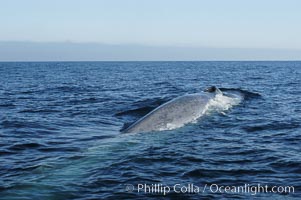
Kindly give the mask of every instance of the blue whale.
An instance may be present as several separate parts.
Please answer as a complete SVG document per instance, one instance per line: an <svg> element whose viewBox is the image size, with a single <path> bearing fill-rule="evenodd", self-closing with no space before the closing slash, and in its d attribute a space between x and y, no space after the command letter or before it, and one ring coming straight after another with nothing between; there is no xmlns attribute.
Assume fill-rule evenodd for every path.
<svg viewBox="0 0 301 200"><path fill-rule="evenodd" d="M176 98L158 107L143 117L138 120L126 129L121 132L126 133L134 133L147 132L158 131L169 130L181 127L186 124L194 121L200 117L205 113L209 106L209 102L213 99L218 95L223 95L221 91L217 88L213 86L209 88L203 92L194 94L189 94L182 96Z"/></svg>

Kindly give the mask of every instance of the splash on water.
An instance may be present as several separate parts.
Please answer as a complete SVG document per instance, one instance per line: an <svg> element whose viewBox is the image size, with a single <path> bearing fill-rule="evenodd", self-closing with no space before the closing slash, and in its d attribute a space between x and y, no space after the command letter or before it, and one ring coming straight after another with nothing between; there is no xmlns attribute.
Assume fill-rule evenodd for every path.
<svg viewBox="0 0 301 200"><path fill-rule="evenodd" d="M214 111L220 113L225 114L225 110L226 111L230 109L234 106L238 105L243 99L243 95L230 93L224 94L220 93L222 94L217 94L216 97L209 101L206 113Z"/></svg>

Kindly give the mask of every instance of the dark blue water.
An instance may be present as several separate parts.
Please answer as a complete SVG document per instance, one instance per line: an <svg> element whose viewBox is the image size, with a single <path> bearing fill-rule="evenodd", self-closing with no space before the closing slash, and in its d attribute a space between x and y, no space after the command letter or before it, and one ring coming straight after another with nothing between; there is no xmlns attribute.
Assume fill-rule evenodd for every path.
<svg viewBox="0 0 301 200"><path fill-rule="evenodd" d="M42 63L0 63L0 199L139 199L146 198L187 199L244 198L297 199L301 197L301 75L301 62L58 62ZM213 113L202 118L197 122L175 130L138 134L120 134L120 129L170 99L188 93L198 92L211 85L235 90L244 93L245 98L240 104L222 113ZM193 193L178 193L171 191L167 195L137 191L138 184L160 184L167 186L193 184L202 188L211 184L235 186L245 185L294 186L294 192L262 193L232 193L212 192L207 188L205 192ZM130 183L134 188L134 192L128 192L124 189Z"/></svg>

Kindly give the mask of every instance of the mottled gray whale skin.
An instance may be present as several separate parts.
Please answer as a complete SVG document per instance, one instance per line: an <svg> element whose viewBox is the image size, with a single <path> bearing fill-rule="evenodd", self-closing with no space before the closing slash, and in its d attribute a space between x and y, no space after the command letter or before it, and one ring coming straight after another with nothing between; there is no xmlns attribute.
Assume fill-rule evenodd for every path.
<svg viewBox="0 0 301 200"><path fill-rule="evenodd" d="M204 114L208 107L208 102L216 96L216 95L221 93L217 88L217 91L209 93L210 92L203 92L195 94L190 94L178 97L160 106L146 115L140 119L123 131L123 133L135 133L146 132L167 130L181 127L185 124L191 122L195 120Z"/></svg>

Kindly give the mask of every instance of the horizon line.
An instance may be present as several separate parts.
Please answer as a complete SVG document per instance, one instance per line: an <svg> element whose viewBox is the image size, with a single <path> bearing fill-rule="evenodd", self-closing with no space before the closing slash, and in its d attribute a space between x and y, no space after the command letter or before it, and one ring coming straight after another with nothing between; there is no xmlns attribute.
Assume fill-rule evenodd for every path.
<svg viewBox="0 0 301 200"><path fill-rule="evenodd" d="M280 51L284 50L293 51L301 51L301 48L278 47L246 47L224 46L211 46L203 45L205 46L200 45L182 44L151 44L129 43L110 43L94 41L67 41L69 40L63 41L44 41L22 40L0 40L0 43L26 43L45 44L63 44L84 45L92 45L113 46L134 46L139 47L160 48L181 48L202 49L231 49L252 50L273 50Z"/></svg>
<svg viewBox="0 0 301 200"><path fill-rule="evenodd" d="M0 59L0 63L37 63L50 62L54 63L59 62L301 62L301 60L286 60L282 59L284 60L94 60L96 61L90 60L51 60L49 61L45 60L37 61L39 60L25 61L21 61L23 60L17 61L11 61L13 60L7 61L1 61Z"/></svg>

